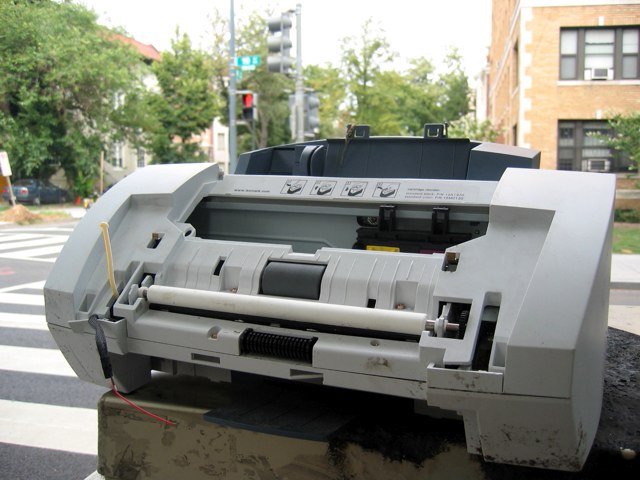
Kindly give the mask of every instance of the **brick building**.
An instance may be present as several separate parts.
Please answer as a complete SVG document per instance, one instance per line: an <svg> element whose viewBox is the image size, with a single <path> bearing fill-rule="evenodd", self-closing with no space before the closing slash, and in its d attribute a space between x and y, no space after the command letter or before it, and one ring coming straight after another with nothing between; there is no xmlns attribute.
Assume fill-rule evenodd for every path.
<svg viewBox="0 0 640 480"><path fill-rule="evenodd" d="M542 150L541 167L552 169L602 171L626 171L629 164L621 155L611 151L594 134L608 132L607 117L613 113L626 113L640 110L640 1L622 0L613 1L583 0L493 0L492 41L489 57L489 72L486 77L487 117L502 130L502 142Z"/></svg>

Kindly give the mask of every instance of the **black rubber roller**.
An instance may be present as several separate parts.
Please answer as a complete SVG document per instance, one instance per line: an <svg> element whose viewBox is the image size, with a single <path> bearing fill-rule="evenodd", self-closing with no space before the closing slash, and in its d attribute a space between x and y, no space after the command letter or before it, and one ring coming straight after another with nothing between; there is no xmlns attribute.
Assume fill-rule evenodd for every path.
<svg viewBox="0 0 640 480"><path fill-rule="evenodd" d="M283 297L306 299L318 300L320 296L320 290L322 278L327 265L299 263L273 261L268 263L264 268L261 279L261 294Z"/></svg>

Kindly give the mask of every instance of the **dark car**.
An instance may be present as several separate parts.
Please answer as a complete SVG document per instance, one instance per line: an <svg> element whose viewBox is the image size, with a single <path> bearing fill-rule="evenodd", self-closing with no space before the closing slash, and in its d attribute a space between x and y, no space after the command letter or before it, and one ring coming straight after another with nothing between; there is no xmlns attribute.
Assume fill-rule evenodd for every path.
<svg viewBox="0 0 640 480"><path fill-rule="evenodd" d="M30 203L34 205L39 205L42 203L64 203L67 199L67 192L47 181L43 181L35 179L22 179L13 183L13 191L17 201L21 203ZM9 196L8 187L3 188L3 199L9 202Z"/></svg>

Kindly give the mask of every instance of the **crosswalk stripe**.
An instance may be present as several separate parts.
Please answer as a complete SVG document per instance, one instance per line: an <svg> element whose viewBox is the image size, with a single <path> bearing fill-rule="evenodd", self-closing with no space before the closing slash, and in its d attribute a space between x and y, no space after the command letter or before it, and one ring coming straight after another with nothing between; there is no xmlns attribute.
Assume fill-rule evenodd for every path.
<svg viewBox="0 0 640 480"><path fill-rule="evenodd" d="M42 348L22 347L0 345L0 370L27 373L31 373L62 376L76 376L75 372L71 368L62 354L59 350Z"/></svg>
<svg viewBox="0 0 640 480"><path fill-rule="evenodd" d="M65 407L0 399L0 442L17 445L93 455L97 454L98 435L97 430L97 410L74 407Z"/></svg>
<svg viewBox="0 0 640 480"><path fill-rule="evenodd" d="M10 292L25 289L33 289L42 290L47 280L41 280L43 281L30 282L30 283L15 285L7 287L0 289L0 293Z"/></svg>
<svg viewBox="0 0 640 480"><path fill-rule="evenodd" d="M7 234L0 235L0 244L4 244L8 242L16 242L26 240L30 240L38 238L41 238L45 236L44 234L26 234L22 233L24 234L20 234L6 235Z"/></svg>
<svg viewBox="0 0 640 480"><path fill-rule="evenodd" d="M75 227L47 227L45 228L38 228L38 231L53 232L73 232L74 228Z"/></svg>
<svg viewBox="0 0 640 480"><path fill-rule="evenodd" d="M10 242L4 242L0 243L0 251L7 250L16 249L20 248L21 249L51 245L60 244L64 244L68 238L65 236L49 236L45 238L41 238L30 240L26 240Z"/></svg>
<svg viewBox="0 0 640 480"><path fill-rule="evenodd" d="M29 329L34 330L48 330L45 316L43 315L19 314L0 312L0 327L7 328Z"/></svg>
<svg viewBox="0 0 640 480"><path fill-rule="evenodd" d="M40 306L44 306L44 298L42 295L28 294L12 293L2 292L0 295L0 304L10 304L25 305Z"/></svg>
<svg viewBox="0 0 640 480"><path fill-rule="evenodd" d="M38 235L42 236L41 232L72 232L74 229L74 227L41 227L37 228L31 227L30 230L34 233L24 233L25 229L13 228L6 228L2 229L2 233L0 235L3 235L7 233L12 233L28 235Z"/></svg>
<svg viewBox="0 0 640 480"><path fill-rule="evenodd" d="M0 255L1 258L6 258L27 260L49 262L53 263L56 258L36 258L48 255L59 254L64 245L60 244L54 246L30 249L13 252L4 253Z"/></svg>

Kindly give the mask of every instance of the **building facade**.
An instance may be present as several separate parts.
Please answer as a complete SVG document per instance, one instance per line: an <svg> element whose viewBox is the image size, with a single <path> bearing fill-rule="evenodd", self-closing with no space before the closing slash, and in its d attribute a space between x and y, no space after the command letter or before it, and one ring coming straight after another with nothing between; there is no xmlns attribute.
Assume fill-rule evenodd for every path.
<svg viewBox="0 0 640 480"><path fill-rule="evenodd" d="M601 137L609 132L607 118L616 113L627 113L640 110L640 1L621 0L613 1L583 0L493 0L492 29L492 42L489 55L489 72L486 78L486 116L502 131L501 142L542 150L541 167L551 169L614 172L628 170L629 162L621 155L608 149Z"/></svg>

